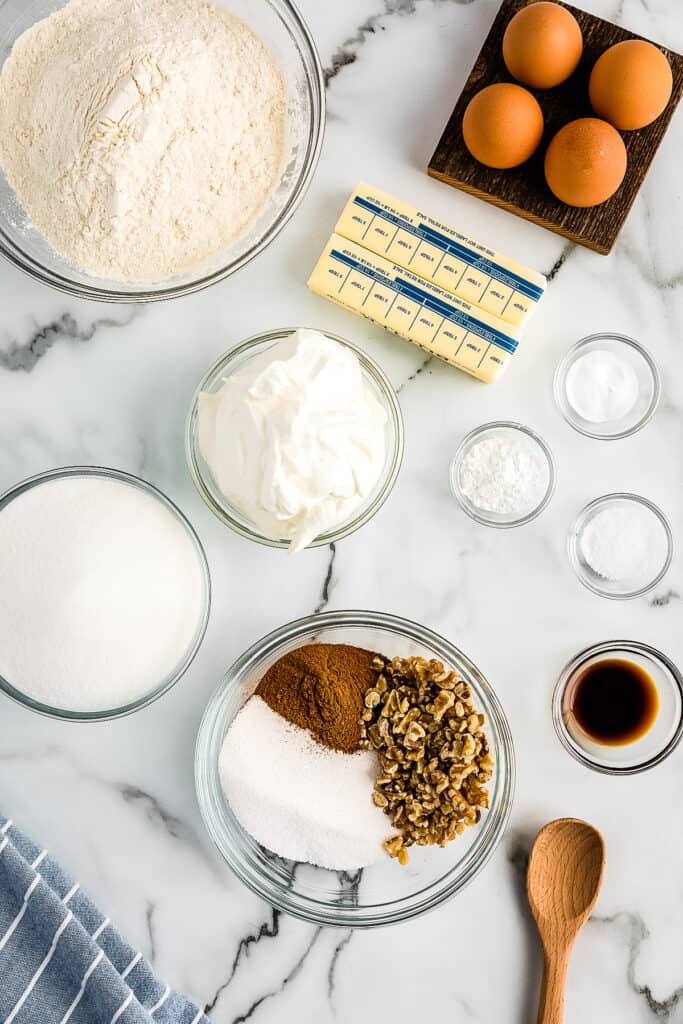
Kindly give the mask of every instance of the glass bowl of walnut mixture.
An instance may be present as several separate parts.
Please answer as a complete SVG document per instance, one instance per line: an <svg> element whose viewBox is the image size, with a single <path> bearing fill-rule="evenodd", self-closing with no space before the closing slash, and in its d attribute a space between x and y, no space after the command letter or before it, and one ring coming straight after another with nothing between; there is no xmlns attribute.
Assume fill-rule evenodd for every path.
<svg viewBox="0 0 683 1024"><path fill-rule="evenodd" d="M197 740L195 766L197 793L206 828L224 859L244 884L279 910L325 926L370 927L403 921L424 914L459 893L486 865L504 833L512 805L515 772L513 743L508 722L496 695L477 667L449 641L420 625L390 615L363 611L335 611L302 619L279 628L246 651L229 670L207 706ZM364 689L358 733L358 747L376 768L367 787L367 801L386 815L386 842L375 863L363 868L329 869L279 855L252 837L224 792L219 765L228 734L261 683L279 662L314 645L344 645L375 654L373 684ZM262 778L270 760L264 757L258 768Z"/></svg>

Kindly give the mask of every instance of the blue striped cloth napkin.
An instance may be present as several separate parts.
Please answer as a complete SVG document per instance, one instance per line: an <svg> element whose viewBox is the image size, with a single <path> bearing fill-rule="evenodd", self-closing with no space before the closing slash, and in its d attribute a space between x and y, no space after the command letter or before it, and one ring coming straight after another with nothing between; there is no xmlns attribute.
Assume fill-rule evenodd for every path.
<svg viewBox="0 0 683 1024"><path fill-rule="evenodd" d="M208 1019L197 1007L156 979L149 964L125 940L72 879L39 847L30 841L7 819L0 816L0 1024L209 1024Z"/></svg>

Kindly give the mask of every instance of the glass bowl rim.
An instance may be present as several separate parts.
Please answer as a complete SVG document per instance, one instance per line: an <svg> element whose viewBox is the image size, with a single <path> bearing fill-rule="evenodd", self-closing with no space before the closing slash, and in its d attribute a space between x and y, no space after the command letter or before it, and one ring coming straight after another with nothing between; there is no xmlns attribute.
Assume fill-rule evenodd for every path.
<svg viewBox="0 0 683 1024"><path fill-rule="evenodd" d="M666 760L678 746L683 736L683 676L674 662L660 650L645 643L625 640L612 640L593 644L581 650L568 661L561 672L554 689L552 699L552 718L556 734L562 745L575 760L591 770L611 776L628 776L644 772ZM573 740L565 725L562 708L565 691L572 677L584 663L597 654L608 654L617 651L638 654L645 654L652 660L664 666L671 676L678 690L681 701L678 724L674 733L662 750L634 765L621 766L600 761L583 751Z"/></svg>
<svg viewBox="0 0 683 1024"><path fill-rule="evenodd" d="M87 465L73 465L54 469L36 474L21 481L0 494L0 512L23 493L48 481L73 477L97 477L125 483L159 500L184 528L195 549L201 569L204 595L202 611L194 638L182 659L163 682L136 700L121 707L91 712L78 712L51 706L33 699L14 686L0 674L0 691L16 703L42 716L69 722L104 722L126 717L150 705L170 691L183 676L194 661L204 640L210 617L212 602L212 584L207 556L197 533L187 517L173 501L159 488L140 477L124 471L107 467Z"/></svg>
<svg viewBox="0 0 683 1024"><path fill-rule="evenodd" d="M641 343L629 336L616 332L606 332L602 331L589 335L575 342L564 354L557 366L553 378L553 396L556 407L565 421L578 433L591 439L609 441L619 440L635 435L650 422L658 408L661 396L661 376L653 356ZM602 433L597 428L592 430L579 424L568 411L569 407L568 400L565 408L561 399L565 394L566 374L578 350L601 340L611 340L624 344L638 353L649 370L653 386L653 394L648 408L643 415L632 427L613 434Z"/></svg>
<svg viewBox="0 0 683 1024"><path fill-rule="evenodd" d="M112 280L111 288L81 283L52 270L23 252L0 229L0 256L34 280L65 294L88 300L116 304L140 304L171 300L199 292L226 279L249 263L272 243L296 212L308 191L320 158L324 138L326 118L326 95L324 73L317 47L307 23L292 0L279 0L287 9L287 19L279 12L273 11L280 20L294 25L298 35L295 44L304 61L311 104L309 123L309 134L301 171L284 208L270 226L248 250L228 264L185 283L156 289L151 284L138 290L127 289L125 284Z"/></svg>
<svg viewBox="0 0 683 1024"><path fill-rule="evenodd" d="M439 634L410 620L387 613L358 610L338 610L310 615L285 624L256 641L233 662L210 697L201 720L195 744L195 787L202 820L214 846L239 880L254 893L281 911L318 925L364 929L401 922L426 913L452 898L479 874L495 852L508 824L514 797L516 770L514 746L509 723L498 697L482 673L465 654ZM496 800L487 814L484 829L469 849L454 878L446 882L448 873L411 896L368 906L360 912L357 906L348 907L298 895L272 884L265 890L251 875L231 839L224 836L219 825L219 813L213 802L211 788L217 777L217 746L222 742L226 703L233 687L265 658L275 654L289 643L329 628L345 627L385 630L423 644L443 661L452 660L466 669L483 695L489 712L488 726L495 738L498 751Z"/></svg>
<svg viewBox="0 0 683 1024"><path fill-rule="evenodd" d="M670 568L674 552L674 541L672 529L667 516L654 502L640 495L630 492L614 492L597 497L590 501L581 509L572 522L567 535L567 547L568 559L576 577L584 587L598 596L612 600L631 600L645 595L659 584ZM667 554L662 566L652 581L636 590L620 593L611 593L594 584L586 575L581 568L577 552L579 526L585 521L588 514L601 506L606 506L617 500L633 501L649 509L656 517L664 529L667 546Z"/></svg>
<svg viewBox="0 0 683 1024"><path fill-rule="evenodd" d="M364 373L370 378L381 394L388 416L394 439L393 450L382 486L371 503L359 506L357 514L340 526L316 537L304 550L310 550L337 542L357 531L376 515L389 497L398 478L403 460L405 443L404 421L397 394L385 372L375 360L356 344L322 328L294 327L276 328L251 336L220 356L204 375L195 390L186 420L185 439L185 451L188 468L196 489L209 510L224 524L244 538L268 547L283 550L289 550L290 541L268 538L257 530L246 526L233 515L233 507L225 500L220 504L210 492L200 467L197 423L199 395L220 375L224 373L232 363L247 353L258 354L256 350L261 346L282 340L300 330L311 330L335 341L354 352L358 358Z"/></svg>
<svg viewBox="0 0 683 1024"><path fill-rule="evenodd" d="M468 432L462 439L451 461L449 474L451 491L462 510L474 521L481 525L497 529L509 529L523 526L533 521L546 509L554 494L557 480L557 472L554 457L548 444L536 431L522 423L510 420L497 420L482 424ZM458 479L458 471L465 453L474 441L484 433L495 429L511 430L524 434L532 440L542 452L547 462L549 477L547 489L539 504L528 513L515 519L503 522L490 519L487 513L474 510L461 491Z"/></svg>

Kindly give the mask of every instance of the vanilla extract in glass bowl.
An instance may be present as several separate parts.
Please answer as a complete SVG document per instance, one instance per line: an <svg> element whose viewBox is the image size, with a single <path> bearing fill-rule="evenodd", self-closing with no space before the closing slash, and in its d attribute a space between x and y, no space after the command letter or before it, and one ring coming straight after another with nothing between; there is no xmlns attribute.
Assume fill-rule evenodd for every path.
<svg viewBox="0 0 683 1024"><path fill-rule="evenodd" d="M639 741L653 727L659 711L659 696L657 688L651 676L641 664L621 658L607 658L590 664L579 673L574 685L572 701L572 711L577 725L595 742L609 746L623 746Z"/></svg>
<svg viewBox="0 0 683 1024"><path fill-rule="evenodd" d="M553 702L553 719L558 736L567 750L585 766L607 774L635 774L659 764L676 748L683 734L683 678L675 665L666 655L646 645L627 641L615 641L596 645L579 653L565 667L556 686Z"/></svg>

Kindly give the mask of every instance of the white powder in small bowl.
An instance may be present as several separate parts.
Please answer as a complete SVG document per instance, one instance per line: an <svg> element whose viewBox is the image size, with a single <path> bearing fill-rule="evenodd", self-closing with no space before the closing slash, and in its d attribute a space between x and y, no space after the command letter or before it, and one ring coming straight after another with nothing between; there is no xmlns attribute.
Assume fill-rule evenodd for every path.
<svg viewBox="0 0 683 1024"><path fill-rule="evenodd" d="M639 381L635 370L628 360L615 352L608 350L596 349L579 356L568 370L566 380L566 393L568 401L576 413L588 422L598 424L617 422L627 416L637 403L639 395Z"/></svg>
<svg viewBox="0 0 683 1024"><path fill-rule="evenodd" d="M629 501L622 504L604 507L587 523L581 534L580 546L584 559L597 575L608 580L636 586L645 585L655 577L665 563L668 548L666 531L656 514L650 508L635 501Z"/></svg>
<svg viewBox="0 0 683 1024"><path fill-rule="evenodd" d="M546 494L550 483L548 464L537 444L518 432L508 429L505 435L484 437L469 448L462 459L459 469L458 480L461 492L477 509L502 516L524 516L538 507Z"/></svg>
<svg viewBox="0 0 683 1024"><path fill-rule="evenodd" d="M20 493L0 511L0 676L23 695L54 710L81 713L104 713L122 709L157 689L179 668L197 638L206 604L204 567L191 533L178 517L158 496L122 479L77 474L47 479Z"/></svg>
<svg viewBox="0 0 683 1024"><path fill-rule="evenodd" d="M279 856L333 870L356 870L388 857L381 844L394 833L386 814L374 805L372 797L377 770L377 756L368 750L350 754L329 749L315 741L310 734L277 714L259 696L253 696L241 710L227 732L220 755L219 770L223 791L239 823L257 842Z"/></svg>

